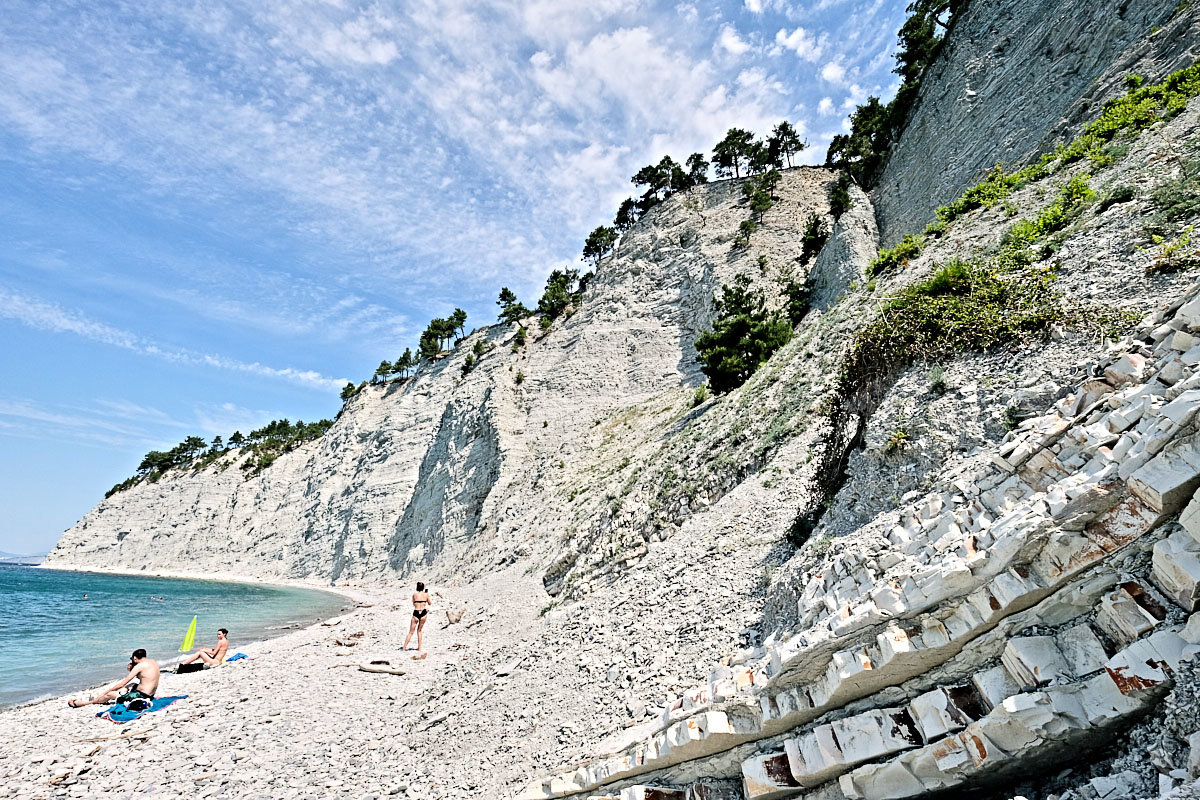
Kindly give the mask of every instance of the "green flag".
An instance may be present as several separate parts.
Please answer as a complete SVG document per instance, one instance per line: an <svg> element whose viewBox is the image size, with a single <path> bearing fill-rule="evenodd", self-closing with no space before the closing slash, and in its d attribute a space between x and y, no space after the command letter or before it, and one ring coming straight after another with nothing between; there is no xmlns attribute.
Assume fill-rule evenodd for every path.
<svg viewBox="0 0 1200 800"><path fill-rule="evenodd" d="M180 652L187 652L193 647L196 630L197 618L195 615L190 624L180 647Z"/></svg>

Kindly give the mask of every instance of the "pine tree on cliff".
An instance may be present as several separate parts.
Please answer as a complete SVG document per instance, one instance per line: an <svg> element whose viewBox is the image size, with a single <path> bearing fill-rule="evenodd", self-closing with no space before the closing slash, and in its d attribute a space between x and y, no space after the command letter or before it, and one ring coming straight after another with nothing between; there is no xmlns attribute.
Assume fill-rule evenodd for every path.
<svg viewBox="0 0 1200 800"><path fill-rule="evenodd" d="M807 147L807 143L802 140L794 127L786 120L776 125L768 141L768 147L776 154L784 159L789 167L793 166L793 158Z"/></svg>
<svg viewBox="0 0 1200 800"><path fill-rule="evenodd" d="M722 296L715 304L716 317L711 331L703 332L694 343L701 363L701 370L708 378L714 393L725 393L740 386L777 350L790 340L793 328L781 310L768 311L762 292L753 288L746 274L738 274L732 286L722 286Z"/></svg>
<svg viewBox="0 0 1200 800"><path fill-rule="evenodd" d="M532 312L523 304L519 302L516 295L507 287L502 287L497 303L500 307L499 320L507 324L515 323L520 324L522 320L530 316Z"/></svg>
<svg viewBox="0 0 1200 800"><path fill-rule="evenodd" d="M695 186L708 183L708 171L710 164L709 160L701 153L693 153L686 160L686 166L688 170L688 176L690 185Z"/></svg>
<svg viewBox="0 0 1200 800"><path fill-rule="evenodd" d="M436 335L431 329L427 328L421 335L419 341L418 350L420 358L427 360L431 360L441 352L440 342Z"/></svg>
<svg viewBox="0 0 1200 800"><path fill-rule="evenodd" d="M612 250L618 239L618 235L615 228L602 225L596 228L590 233L585 242L582 254L584 258L592 262L593 266L598 266L602 257Z"/></svg>
<svg viewBox="0 0 1200 800"><path fill-rule="evenodd" d="M626 198L620 205L614 219L614 227L619 233L623 233L631 228L638 218L638 208L636 202L631 198Z"/></svg>
<svg viewBox="0 0 1200 800"><path fill-rule="evenodd" d="M724 137L713 149L713 162L716 166L718 174L724 176L740 177L742 167L748 163L755 141L754 134L749 131L738 128L730 128Z"/></svg>
<svg viewBox="0 0 1200 800"><path fill-rule="evenodd" d="M406 348L404 352L401 356L393 365L393 369L403 377L407 377L410 370L417 365L410 348Z"/></svg>
<svg viewBox="0 0 1200 800"><path fill-rule="evenodd" d="M460 308L456 308L448 320L452 329L456 329L459 333L459 338L465 338L465 323L467 319L467 313Z"/></svg>
<svg viewBox="0 0 1200 800"><path fill-rule="evenodd" d="M393 374L394 368L392 364L386 360L382 360L372 376L371 383L376 384L389 377Z"/></svg>

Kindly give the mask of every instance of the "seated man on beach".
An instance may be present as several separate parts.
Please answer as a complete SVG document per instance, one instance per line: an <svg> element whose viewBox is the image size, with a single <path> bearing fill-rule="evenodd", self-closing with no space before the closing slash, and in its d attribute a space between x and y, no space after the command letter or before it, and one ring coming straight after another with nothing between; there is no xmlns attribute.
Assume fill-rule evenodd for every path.
<svg viewBox="0 0 1200 800"><path fill-rule="evenodd" d="M160 669L157 662L148 658L146 650L140 648L133 651L129 664L128 674L123 678L101 689L87 700L70 699L67 704L73 707L78 707L90 704L107 704L117 703L128 704L134 700L152 700L158 687L160 676ZM131 688L123 693L119 690L136 681L136 688Z"/></svg>
<svg viewBox="0 0 1200 800"><path fill-rule="evenodd" d="M217 645L213 648L203 648L196 653L180 661L180 666L194 663L194 662L201 659L206 666L215 666L221 664L224 660L228 650L227 629L222 628L217 631Z"/></svg>

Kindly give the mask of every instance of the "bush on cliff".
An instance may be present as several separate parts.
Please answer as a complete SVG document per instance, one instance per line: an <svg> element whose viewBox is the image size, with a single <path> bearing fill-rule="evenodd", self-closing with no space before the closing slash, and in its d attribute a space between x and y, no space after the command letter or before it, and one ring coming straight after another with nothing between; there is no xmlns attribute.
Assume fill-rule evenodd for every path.
<svg viewBox="0 0 1200 800"><path fill-rule="evenodd" d="M709 383L714 393L725 393L740 386L777 350L790 340L793 328L781 310L768 310L762 291L752 288L750 280L745 274L738 274L732 286L722 286L722 296L715 303L716 318L712 330L701 333L695 343L702 371L709 379Z"/></svg>

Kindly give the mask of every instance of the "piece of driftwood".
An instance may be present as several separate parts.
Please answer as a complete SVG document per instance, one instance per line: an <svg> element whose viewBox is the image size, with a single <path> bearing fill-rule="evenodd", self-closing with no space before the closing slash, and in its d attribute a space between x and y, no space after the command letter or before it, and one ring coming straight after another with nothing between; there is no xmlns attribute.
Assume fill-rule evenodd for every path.
<svg viewBox="0 0 1200 800"><path fill-rule="evenodd" d="M127 731L120 734L109 736L84 738L86 739L73 740L73 743L88 743L132 738L137 737L146 737L153 733L152 728L138 731Z"/></svg>
<svg viewBox="0 0 1200 800"><path fill-rule="evenodd" d="M359 670L364 672L373 673L378 673L396 675L402 675L407 674L402 670L395 669L388 667L382 667L366 665L359 665Z"/></svg>

